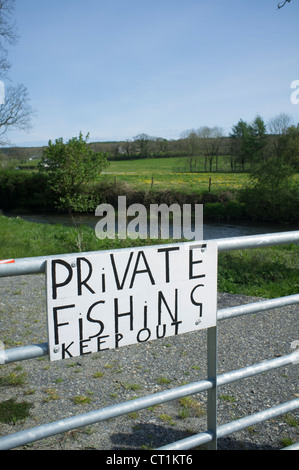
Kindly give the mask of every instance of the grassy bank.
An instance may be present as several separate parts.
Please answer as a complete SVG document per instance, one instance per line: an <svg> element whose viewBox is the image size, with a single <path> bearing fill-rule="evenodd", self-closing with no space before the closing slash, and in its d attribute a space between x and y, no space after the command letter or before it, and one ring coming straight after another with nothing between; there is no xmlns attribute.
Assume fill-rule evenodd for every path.
<svg viewBox="0 0 299 470"><path fill-rule="evenodd" d="M218 290L224 292L271 298L299 293L299 245L290 245L224 253L219 253ZM30 223L18 218L13 219L0 216L0 259L4 259L51 255L84 251L91 251L153 244L153 240L101 240L97 239L94 232L91 228L83 226L78 229L59 225L51 225Z"/></svg>

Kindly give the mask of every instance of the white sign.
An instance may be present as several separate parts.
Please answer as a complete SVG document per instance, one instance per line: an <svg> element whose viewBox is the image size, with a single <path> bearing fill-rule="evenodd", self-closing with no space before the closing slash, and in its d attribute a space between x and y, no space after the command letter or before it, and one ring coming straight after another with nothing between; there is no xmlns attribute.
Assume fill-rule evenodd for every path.
<svg viewBox="0 0 299 470"><path fill-rule="evenodd" d="M87 254L59 257L47 261L46 277L47 281L47 306L49 347L51 360L63 359L121 347L128 344L142 343L156 339L211 327L216 325L217 296L217 249L216 242L193 242L99 252L95 254Z"/></svg>

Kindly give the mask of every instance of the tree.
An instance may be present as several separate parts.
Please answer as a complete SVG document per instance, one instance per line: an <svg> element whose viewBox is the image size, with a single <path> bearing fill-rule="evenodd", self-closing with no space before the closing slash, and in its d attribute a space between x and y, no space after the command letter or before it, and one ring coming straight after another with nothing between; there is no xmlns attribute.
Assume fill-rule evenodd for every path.
<svg viewBox="0 0 299 470"><path fill-rule="evenodd" d="M101 152L95 152L87 143L89 135L84 139L80 131L79 138L75 137L64 143L62 138L56 139L55 142L49 141L48 147L43 150L43 155L39 166L39 170L42 174L46 173L49 186L57 197L57 205L59 209L78 212L86 211L95 207L99 202L96 195L92 190L92 184L98 181L102 170L108 166L107 156Z"/></svg>
<svg viewBox="0 0 299 470"><path fill-rule="evenodd" d="M268 123L268 127L271 137L273 149L272 153L273 153L274 158L278 159L282 159L285 145L286 142L285 135L292 124L292 119L289 115L284 113L281 113L270 119Z"/></svg>
<svg viewBox="0 0 299 470"><path fill-rule="evenodd" d="M250 127L250 129L252 136L252 160L251 158L252 163L263 162L266 156L265 152L267 144L267 138L266 125L263 119L258 115L254 120Z"/></svg>
<svg viewBox="0 0 299 470"><path fill-rule="evenodd" d="M251 168L256 164L263 161L265 157L265 151L267 143L266 126L263 120L260 116L256 116L253 122L249 124L240 119L237 125L233 126L230 136L232 157L231 162L231 170L235 169L236 163L240 163L243 171L245 168L245 164L249 163Z"/></svg>
<svg viewBox="0 0 299 470"><path fill-rule="evenodd" d="M270 132L271 133L277 135L283 135L292 124L292 119L288 114L284 113L280 113L274 117L269 120L268 124L268 128Z"/></svg>
<svg viewBox="0 0 299 470"><path fill-rule="evenodd" d="M4 145L7 131L12 128L17 128L23 130L28 130L30 127L30 121L33 114L29 99L27 90L24 85L19 84L14 86L11 85L6 88L4 101L0 105L0 143ZM15 25L12 19L13 11L14 13L15 0L0 0L0 79L2 80L7 77L8 71L11 67L7 59L7 50L6 46L15 44L18 38Z"/></svg>
<svg viewBox="0 0 299 470"><path fill-rule="evenodd" d="M241 119L232 129L232 133L230 134L231 144L231 151L232 155L231 160L231 169L232 171L236 169L236 163L240 163L243 171L245 167L245 163L251 160L252 154L252 146L253 138L250 125Z"/></svg>
<svg viewBox="0 0 299 470"><path fill-rule="evenodd" d="M279 2L278 5L278 9L280 9L286 5L286 3L290 3L292 1L290 0L284 0L283 2Z"/></svg>
<svg viewBox="0 0 299 470"><path fill-rule="evenodd" d="M167 156L168 154L169 149L168 140L164 138L160 137L158 137L154 139L154 150L156 155L162 156Z"/></svg>
<svg viewBox="0 0 299 470"><path fill-rule="evenodd" d="M196 157L198 152L199 142L197 131L193 129L189 130L187 130L183 132L182 132L181 136L187 153L187 159L189 163L189 167L191 173L192 172L194 168L194 164L196 164Z"/></svg>
<svg viewBox="0 0 299 470"><path fill-rule="evenodd" d="M12 16L14 11L15 4L15 0L1 0L0 5L0 77L3 79L11 66L8 61L7 56L8 54L6 46L15 44L17 42L18 36L16 32L16 28L15 24L12 20Z"/></svg>
<svg viewBox="0 0 299 470"><path fill-rule="evenodd" d="M124 150L126 157L130 159L133 155L135 150L134 145L134 144L131 140L127 139L126 141L122 143L122 146Z"/></svg>
<svg viewBox="0 0 299 470"><path fill-rule="evenodd" d="M209 161L209 171L212 171L212 167L214 158L216 158L216 171L218 171L218 160L220 147L224 136L223 130L221 127L215 126L211 128L207 126L203 126L197 130L197 135L199 139L199 144L201 151L205 157L205 172L207 169L207 161Z"/></svg>
<svg viewBox="0 0 299 470"><path fill-rule="evenodd" d="M4 143L6 134L9 129L14 128L27 131L31 128L30 122L33 112L31 107L27 89L23 84L19 84L15 86L9 86L6 90L4 103L0 107L0 142Z"/></svg>
<svg viewBox="0 0 299 470"><path fill-rule="evenodd" d="M152 138L146 134L142 133L134 137L134 141L139 150L139 156L142 158L146 158L150 156L150 144L152 140Z"/></svg>
<svg viewBox="0 0 299 470"><path fill-rule="evenodd" d="M291 126L287 129L285 133L281 138L281 147L282 157L285 164L290 166L294 171L299 171L299 124Z"/></svg>

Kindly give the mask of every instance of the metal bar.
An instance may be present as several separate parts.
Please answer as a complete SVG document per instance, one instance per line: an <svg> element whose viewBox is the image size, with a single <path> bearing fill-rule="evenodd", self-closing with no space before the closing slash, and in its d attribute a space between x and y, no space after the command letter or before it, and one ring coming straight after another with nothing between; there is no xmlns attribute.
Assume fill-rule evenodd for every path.
<svg viewBox="0 0 299 470"><path fill-rule="evenodd" d="M48 343L40 343L42 344L24 346L0 351L0 364L6 364L19 361L36 358L49 355Z"/></svg>
<svg viewBox="0 0 299 470"><path fill-rule="evenodd" d="M299 450L299 442L298 442L296 443L295 443L287 447L280 449L283 450Z"/></svg>
<svg viewBox="0 0 299 470"><path fill-rule="evenodd" d="M299 397L293 400L270 408L245 417L230 423L228 423L218 427L218 437L223 437L233 433L244 429L252 425L259 423L268 419L272 419L280 415L288 412L293 411L299 407Z"/></svg>
<svg viewBox="0 0 299 470"><path fill-rule="evenodd" d="M217 316L218 321L235 317L251 313L257 313L268 310L294 304L299 303L299 294L294 294L296 295L292 295L273 299L251 303L219 310L218 309Z"/></svg>
<svg viewBox="0 0 299 470"><path fill-rule="evenodd" d="M271 408L240 419L223 425L218 427L217 433L218 439L233 433L244 429L252 425L259 423L268 419L272 419L280 415L294 410L299 408L299 398L276 406ZM184 450L193 448L206 442L208 442L205 438L207 439L206 433L199 433L201 434L194 435L188 438L183 439L157 449L155 450Z"/></svg>
<svg viewBox="0 0 299 470"><path fill-rule="evenodd" d="M215 327L209 328L207 332L207 337L208 359L207 357L208 368L207 366L208 379L213 382L213 387L208 391L207 404L207 425L208 433L213 436L212 442L211 440L208 445L208 450L217 450L217 324Z"/></svg>
<svg viewBox="0 0 299 470"><path fill-rule="evenodd" d="M297 363L299 360L299 351L292 352L293 353L272 359L264 361L260 363L255 364L236 370L227 372L219 375L217 381L218 387L243 379L251 377L255 375L270 371L277 368Z"/></svg>
<svg viewBox="0 0 299 470"><path fill-rule="evenodd" d="M277 233L236 237L221 239L216 240L218 247L219 252L244 249L251 248L258 248L260 247L294 243L299 243L299 230L293 231Z"/></svg>

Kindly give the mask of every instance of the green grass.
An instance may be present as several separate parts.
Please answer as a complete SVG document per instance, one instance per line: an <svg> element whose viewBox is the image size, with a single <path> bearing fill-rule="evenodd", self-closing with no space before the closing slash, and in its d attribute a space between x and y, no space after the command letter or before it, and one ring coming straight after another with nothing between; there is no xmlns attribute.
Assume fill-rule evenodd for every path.
<svg viewBox="0 0 299 470"><path fill-rule="evenodd" d="M122 162L117 166L115 162L111 162L111 166L107 169L107 178L115 181L127 183L133 189L142 191L146 190L157 191L174 190L189 193L200 193L204 191L220 192L224 191L241 189L248 183L249 177L247 173L181 173L173 172L169 164L169 159L148 159L144 160L135 160L127 162Z"/></svg>
<svg viewBox="0 0 299 470"><path fill-rule="evenodd" d="M76 253L80 251L93 251L105 249L121 248L141 244L137 239L134 243L130 240L100 240L96 237L93 229L86 226L81 226L78 230L74 227L67 227L59 224L55 225L47 224L30 223L20 218L8 218L0 215L0 259L13 259L26 257L41 256L69 253ZM146 239L142 244L147 244Z"/></svg>
<svg viewBox="0 0 299 470"><path fill-rule="evenodd" d="M218 292L224 292L269 298L295 294L299 292L299 245L268 247L223 253L219 253L218 284ZM81 228L81 234L75 228L58 225L35 224L19 219L7 218L0 215L0 259L18 258L80 252L79 245L83 251L92 251L154 244L152 240L100 240L96 238L94 230L86 226Z"/></svg>
<svg viewBox="0 0 299 470"><path fill-rule="evenodd" d="M248 183L249 179L248 173L233 173L227 172L229 169L230 156L219 157L219 172L191 173L188 172L188 159L186 157L152 158L121 161L111 161L109 166L104 173L107 179L120 182L124 182L129 185L132 190L146 191L150 190L155 192L158 191L173 190L189 194L193 193L198 194L209 190L216 193L241 189ZM201 156L199 168L203 172L203 159ZM178 172L178 168L186 168L187 172ZM222 169L226 171L222 173Z"/></svg>
<svg viewBox="0 0 299 470"><path fill-rule="evenodd" d="M252 296L272 298L295 294L299 292L299 245L287 245L285 246L277 246L223 253L219 254L219 262L218 279L219 277L218 290L221 292L227 292L235 294L243 294Z"/></svg>
<svg viewBox="0 0 299 470"><path fill-rule="evenodd" d="M190 166L188 157L164 157L160 158L151 158L116 161L110 161L109 167L104 171L108 173L128 173L126 174L135 173L144 173L153 175L163 173L171 173L179 168L180 170L185 169L189 171ZM230 156L219 156L218 163L218 171L230 171ZM205 171L204 157L196 157L197 163L197 171ZM215 170L215 160L214 160L212 169ZM209 169L208 165L207 169Z"/></svg>
<svg viewBox="0 0 299 470"><path fill-rule="evenodd" d="M23 420L29 417L29 411L33 405L28 402L24 402L16 403L15 399L10 399L0 403L0 422L10 424L15 424L18 420Z"/></svg>

